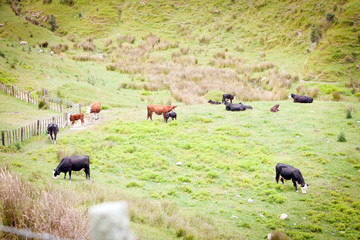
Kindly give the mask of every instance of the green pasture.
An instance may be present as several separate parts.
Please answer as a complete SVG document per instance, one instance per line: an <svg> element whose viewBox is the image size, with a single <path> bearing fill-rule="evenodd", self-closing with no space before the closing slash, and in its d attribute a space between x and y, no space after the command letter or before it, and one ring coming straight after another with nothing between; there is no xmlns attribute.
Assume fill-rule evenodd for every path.
<svg viewBox="0 0 360 240"><path fill-rule="evenodd" d="M30 103L27 103L21 100L17 99L2 92L0 92L0 129L11 129L15 128L22 127L35 121L39 119L43 119L48 118L59 115L59 113L54 111L48 110L39 110L37 106Z"/></svg>
<svg viewBox="0 0 360 240"><path fill-rule="evenodd" d="M63 173L58 180L51 180L52 169L56 167L62 157L75 154L85 154L90 156L93 188L107 189L108 194L98 201L117 200L116 192L150 201L162 202L169 201L177 206L185 219L196 216L206 219L212 230L218 239L262 239L274 229L283 231L293 239L355 239L359 237L359 203L359 171L360 167L359 136L360 126L359 103L349 102L315 102L311 104L295 104L291 100L278 102L280 111L274 114L269 111L275 102L248 102L254 109L241 112L226 112L223 105L207 105L179 106L176 110L179 120L163 123L162 116L154 115L154 121L146 120L146 107L113 108L103 112L103 122L89 130L75 131L70 129L60 130L57 145L52 145L45 135L33 138L21 145L21 150L2 149L1 154L1 163L36 184L52 184L74 187L85 193L89 188L83 172L74 174L72 182L62 179ZM146 239L178 239L180 229L167 228L161 221L154 223L149 216L144 217L136 215L131 218L136 235ZM292 165L302 170L305 181L310 184L307 194L296 192L290 180L283 185L275 183L275 165L280 162ZM181 237L200 236L195 225L193 229L184 229ZM289 214L290 220L285 221L278 219L282 213ZM344 133L347 142L338 142L339 133ZM352 118L346 119L346 108L351 110ZM250 197L255 203L246 202ZM183 162L179 167L176 162Z"/></svg>

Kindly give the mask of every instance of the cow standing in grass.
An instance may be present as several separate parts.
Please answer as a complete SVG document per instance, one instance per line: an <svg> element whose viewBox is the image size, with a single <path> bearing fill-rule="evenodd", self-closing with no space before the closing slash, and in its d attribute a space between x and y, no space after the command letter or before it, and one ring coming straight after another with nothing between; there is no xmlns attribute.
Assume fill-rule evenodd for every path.
<svg viewBox="0 0 360 240"><path fill-rule="evenodd" d="M278 183L280 177L281 182L284 184L284 178L285 180L289 180L291 179L294 185L296 192L298 191L296 182L301 185L301 189L304 194L306 193L307 187L310 184L306 184L300 170L292 166L281 163L278 163L276 166L276 182Z"/></svg>
<svg viewBox="0 0 360 240"><path fill-rule="evenodd" d="M49 140L51 136L51 139L53 144L56 144L57 134L59 130L58 125L55 123L51 123L49 124L48 125L47 130L46 134L47 133Z"/></svg>
<svg viewBox="0 0 360 240"><path fill-rule="evenodd" d="M231 104L233 102L231 101L235 98L234 95L228 94L223 94L222 103L226 103L225 102L228 98L230 101Z"/></svg>
<svg viewBox="0 0 360 240"><path fill-rule="evenodd" d="M81 124L84 124L84 115L83 113L79 113L79 114L70 115L70 118L69 118L72 123L73 126L75 122L75 121L80 120L81 120Z"/></svg>
<svg viewBox="0 0 360 240"><path fill-rule="evenodd" d="M68 171L69 173L69 180L71 180L71 172L74 171L79 171L83 169L84 169L86 175L86 179L90 179L90 169L89 156L69 156L64 158L63 158L59 164L56 169L53 170L53 178L56 179L60 174L62 171L64 174L64 179L66 179L66 175Z"/></svg>
<svg viewBox="0 0 360 240"><path fill-rule="evenodd" d="M165 117L167 113L171 111L177 107L178 106L166 105L148 105L147 108L147 112L148 112L147 116L147 120L149 117L152 121L153 120L152 117L153 112L154 112L158 115L160 115L162 114L164 118L164 121L166 121Z"/></svg>
<svg viewBox="0 0 360 240"><path fill-rule="evenodd" d="M100 117L101 106L100 102L94 102L91 106L87 108L87 112L90 116L91 121L93 119L95 119L96 120L100 118L101 116ZM93 118L92 119L92 114L95 117Z"/></svg>

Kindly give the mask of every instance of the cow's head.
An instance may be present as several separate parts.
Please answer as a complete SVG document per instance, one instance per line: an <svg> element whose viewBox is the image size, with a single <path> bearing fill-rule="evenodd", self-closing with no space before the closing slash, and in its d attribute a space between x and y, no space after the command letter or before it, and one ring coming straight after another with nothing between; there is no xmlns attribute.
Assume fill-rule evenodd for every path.
<svg viewBox="0 0 360 240"><path fill-rule="evenodd" d="M177 106L171 106L171 110L175 109Z"/></svg>
<svg viewBox="0 0 360 240"><path fill-rule="evenodd" d="M289 99L290 97L293 98L295 97L295 94L292 93L289 95Z"/></svg>
<svg viewBox="0 0 360 240"><path fill-rule="evenodd" d="M60 174L61 173L60 170L53 169L53 179L56 179Z"/></svg>
<svg viewBox="0 0 360 240"><path fill-rule="evenodd" d="M303 194L306 194L306 191L309 184L304 184L304 186L301 186L301 190Z"/></svg>

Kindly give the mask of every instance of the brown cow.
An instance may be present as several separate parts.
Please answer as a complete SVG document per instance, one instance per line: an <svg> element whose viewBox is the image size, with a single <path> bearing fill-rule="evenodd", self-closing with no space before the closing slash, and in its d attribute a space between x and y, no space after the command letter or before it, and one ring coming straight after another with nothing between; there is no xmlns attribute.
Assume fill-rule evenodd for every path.
<svg viewBox="0 0 360 240"><path fill-rule="evenodd" d="M152 114L154 111L157 115L161 115L162 114L164 118L164 122L165 121L165 117L166 113L171 111L177 107L178 106L167 105L169 106L163 105L148 105L147 108L148 113L147 118L148 120L149 116L152 121Z"/></svg>
<svg viewBox="0 0 360 240"><path fill-rule="evenodd" d="M278 112L279 111L278 107L279 109L279 105L278 104L274 106L269 110L272 112Z"/></svg>
<svg viewBox="0 0 360 240"><path fill-rule="evenodd" d="M98 102L94 102L91 106L87 108L87 113L90 114L90 119L92 119L91 117L92 113L94 115L94 119L98 119L100 118L101 104Z"/></svg>
<svg viewBox="0 0 360 240"><path fill-rule="evenodd" d="M72 125L74 125L75 121L80 120L81 120L81 124L84 124L84 115L83 113L79 113L79 114L70 115L70 121L72 121Z"/></svg>

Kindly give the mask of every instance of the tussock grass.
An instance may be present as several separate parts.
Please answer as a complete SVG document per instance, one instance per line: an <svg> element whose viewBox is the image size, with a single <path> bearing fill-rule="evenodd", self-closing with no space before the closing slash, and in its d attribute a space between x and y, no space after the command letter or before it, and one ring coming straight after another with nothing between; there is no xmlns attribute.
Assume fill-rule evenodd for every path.
<svg viewBox="0 0 360 240"><path fill-rule="evenodd" d="M38 188L31 185L16 175L9 172L8 169L0 168L0 200L2 208L1 215L2 223L8 226L19 228L28 228L35 232L49 233L64 238L70 238L74 239L81 238L89 239L89 232L87 226L87 218L85 212L78 209L79 200L74 191L69 191L57 189L52 189L52 186L42 187Z"/></svg>

